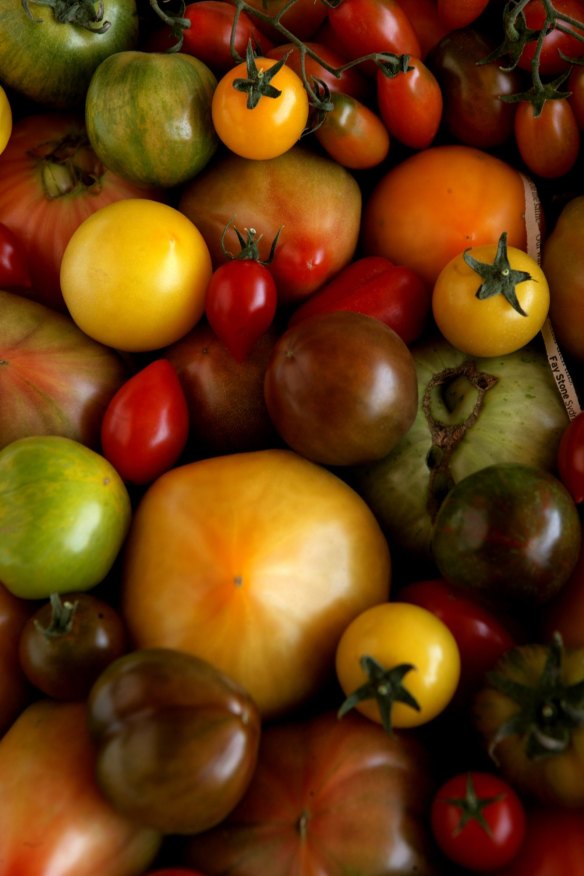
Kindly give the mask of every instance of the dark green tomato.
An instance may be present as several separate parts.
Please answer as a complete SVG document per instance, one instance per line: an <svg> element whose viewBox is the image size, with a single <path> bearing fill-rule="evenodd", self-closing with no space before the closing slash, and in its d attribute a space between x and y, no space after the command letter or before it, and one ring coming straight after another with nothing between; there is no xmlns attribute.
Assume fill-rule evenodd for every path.
<svg viewBox="0 0 584 876"><path fill-rule="evenodd" d="M447 494L436 516L432 541L433 556L442 575L454 585L477 592L490 601L506 604L542 604L557 593L570 576L578 558L581 540L581 526L577 508L566 488L551 474L539 468L518 463L502 463L485 467L463 479Z"/></svg>
<svg viewBox="0 0 584 876"><path fill-rule="evenodd" d="M440 83L444 103L442 121L444 129L459 142L485 150L509 142L513 134L513 122L516 104L502 101L500 97L521 91L522 78L518 71L503 70L499 59L483 63L494 47L480 31L469 28L450 32L434 47L427 59L428 65Z"/></svg>
<svg viewBox="0 0 584 876"><path fill-rule="evenodd" d="M69 16L76 10L73 20L58 20L54 6L60 6L53 0L51 5L33 0L4 0L0 5L0 81L39 104L64 109L82 106L92 73L102 61L111 54L133 48L138 41L138 19L135 0L103 0L103 15L99 17L100 5L97 1L86 5L94 8L97 21L83 20L83 4L76 0L60 3Z"/></svg>
<svg viewBox="0 0 584 876"><path fill-rule="evenodd" d="M89 140L97 156L109 170L134 183L146 186L172 187L193 178L209 161L215 152L218 142L211 118L211 100L217 81L211 70L195 57L180 53L165 54L136 51L125 51L109 57L95 71L87 92L85 119Z"/></svg>
<svg viewBox="0 0 584 876"><path fill-rule="evenodd" d="M117 809L137 822L165 833L190 834L206 830L222 821L237 804L247 789L256 765L260 736L260 717L256 704L242 687L206 661L184 652L161 648L134 650L110 664L97 680L88 697L88 712L90 731L97 747L97 781L103 793Z"/></svg>

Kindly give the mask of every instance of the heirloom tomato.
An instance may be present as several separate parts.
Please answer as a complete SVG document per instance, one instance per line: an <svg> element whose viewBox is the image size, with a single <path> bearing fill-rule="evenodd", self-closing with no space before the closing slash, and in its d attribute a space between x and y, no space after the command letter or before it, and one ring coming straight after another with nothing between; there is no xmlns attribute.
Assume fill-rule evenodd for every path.
<svg viewBox="0 0 584 876"><path fill-rule="evenodd" d="M330 97L332 108L327 112L322 124L315 130L314 135L326 152L342 166L352 169L365 169L377 166L386 158L390 148L390 137L386 126L377 113L355 98L338 92L331 92Z"/></svg>
<svg viewBox="0 0 584 876"><path fill-rule="evenodd" d="M562 209L554 226L544 241L542 251L542 267L550 288L550 317L561 351L579 361L584 361L584 196L576 196L568 201Z"/></svg>
<svg viewBox="0 0 584 876"><path fill-rule="evenodd" d="M442 117L443 101L440 84L432 72L420 58L408 57L406 69L394 75L387 73L382 65L378 68L376 76L376 101L381 116L390 134L406 146L417 150L427 148L433 141L438 131Z"/></svg>
<svg viewBox="0 0 584 876"><path fill-rule="evenodd" d="M0 289L28 289L31 285L30 275L24 252L24 247L19 237L5 224L0 223Z"/></svg>
<svg viewBox="0 0 584 876"><path fill-rule="evenodd" d="M562 17L557 19L553 27L550 27L548 4L541 0L531 0L523 5L521 14L527 27L537 32L544 31L538 58L539 73L545 76L560 74L568 68L570 58L578 58L584 54L584 43L581 39L584 35L584 28L565 21L563 17L568 17L580 24L584 23L584 4L578 0L554 0L552 7L555 13ZM518 58L518 67L530 72L537 46L535 40L529 40Z"/></svg>
<svg viewBox="0 0 584 876"><path fill-rule="evenodd" d="M138 506L126 544L122 578L123 615L136 646L181 648L207 660L245 686L265 715L283 714L315 695L334 672L334 652L337 640L349 620L363 609L387 598L390 584L390 557L386 542L370 509L356 493L329 471L287 450L269 450L247 453L237 453L189 463L165 473L149 487Z"/></svg>
<svg viewBox="0 0 584 876"><path fill-rule="evenodd" d="M178 340L196 324L204 313L205 293L211 274L211 259L206 243L195 225L174 207L146 199L125 199L102 208L83 221L69 240L62 258L60 275L63 297L73 319L82 331L99 342L120 350L135 352L155 350Z"/></svg>
<svg viewBox="0 0 584 876"><path fill-rule="evenodd" d="M365 203L362 232L365 254L383 256L412 268L427 282L433 284L441 269L453 258L468 247L496 242L503 231L507 231L509 244L522 250L526 245L525 205L526 197L523 179L518 170L495 156L474 147L455 144L431 146L406 158L379 178Z"/></svg>
<svg viewBox="0 0 584 876"><path fill-rule="evenodd" d="M186 839L186 861L211 876L241 873L251 876L290 874L345 876L350 873L365 876L420 874L436 876L440 873L426 818L434 783L428 752L412 735L387 735L381 727L352 712L340 722L330 710L309 719L276 723L263 729L257 766L248 791L234 811L216 829Z"/></svg>
<svg viewBox="0 0 584 876"><path fill-rule="evenodd" d="M65 310L59 280L60 264L65 247L74 231L84 219L102 206L123 198L158 198L160 193L151 188L141 188L124 180L103 165L89 145L83 117L77 113L36 113L22 117L15 122L10 140L0 159L0 220L19 238L30 277L30 287L26 291L27 296L61 311Z"/></svg>
<svg viewBox="0 0 584 876"><path fill-rule="evenodd" d="M339 712L339 717L354 708L372 720L382 724L388 734L395 728L415 727L430 721L446 708L455 693L460 677L460 654L455 638L444 622L430 611L416 604L396 601L378 604L359 614L347 625L338 642L335 659L337 678L346 697Z"/></svg>
<svg viewBox="0 0 584 876"><path fill-rule="evenodd" d="M568 173L576 165L580 152L580 131L571 103L565 98L546 100L539 113L530 101L521 101L515 110L514 125L515 140L522 159L528 170L535 175L547 179L556 179Z"/></svg>
<svg viewBox="0 0 584 876"><path fill-rule="evenodd" d="M87 710L85 702L65 703L41 698L27 707L0 741L0 772L2 776L2 798L0 804L0 876L104 876L140 876L152 863L161 844L160 834L120 814L104 798L95 781L95 749L87 729Z"/></svg>
<svg viewBox="0 0 584 876"><path fill-rule="evenodd" d="M4 88L0 84L0 154L3 152L11 136L13 120L11 106Z"/></svg>
<svg viewBox="0 0 584 876"><path fill-rule="evenodd" d="M2 47L0 58L0 80L39 105L62 109L78 108L82 106L91 76L102 60L114 53L133 48L138 38L138 18L135 0L104 0L100 3L47 3L42 0L4 0L0 14L0 40Z"/></svg>

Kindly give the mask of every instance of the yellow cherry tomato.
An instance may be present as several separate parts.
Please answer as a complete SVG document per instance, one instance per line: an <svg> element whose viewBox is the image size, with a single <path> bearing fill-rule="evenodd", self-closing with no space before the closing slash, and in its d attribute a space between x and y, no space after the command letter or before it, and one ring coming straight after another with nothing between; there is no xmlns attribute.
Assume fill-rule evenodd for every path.
<svg viewBox="0 0 584 876"><path fill-rule="evenodd" d="M431 720L444 710L454 695L460 676L460 653L454 637L446 625L435 615L426 609L414 604L395 602L380 603L362 612L346 627L338 643L336 654L336 670L338 681L347 698L340 709L340 716L353 707L370 719L383 724L386 730L418 726Z"/></svg>
<svg viewBox="0 0 584 876"><path fill-rule="evenodd" d="M288 151L299 139L307 123L309 110L308 97L302 81L292 69L275 60L261 57L251 58L236 66L225 74L219 82L212 99L212 120L218 136L231 151L244 158L262 160L276 157ZM239 90L236 86L238 81L248 82L247 90ZM270 69L277 67L276 72L269 74Z"/></svg>
<svg viewBox="0 0 584 876"><path fill-rule="evenodd" d="M11 106L5 91L0 84L0 154L3 152L10 138L12 131L12 115Z"/></svg>
<svg viewBox="0 0 584 876"><path fill-rule="evenodd" d="M63 254L60 277L63 298L74 321L87 335L104 344L123 351L136 352L154 350L172 343L187 333L199 320L204 312L206 288L212 272L211 258L205 241L198 229L187 217L172 207L149 199L124 199L102 207L86 219L73 234Z"/></svg>
<svg viewBox="0 0 584 876"><path fill-rule="evenodd" d="M547 318L550 302L549 288L545 275L535 260L522 250L506 245L506 235L502 234L498 244L477 246L461 253L448 262L437 277L433 290L432 307L435 321L442 335L455 347L467 354L487 357L507 354L522 348L538 334Z"/></svg>

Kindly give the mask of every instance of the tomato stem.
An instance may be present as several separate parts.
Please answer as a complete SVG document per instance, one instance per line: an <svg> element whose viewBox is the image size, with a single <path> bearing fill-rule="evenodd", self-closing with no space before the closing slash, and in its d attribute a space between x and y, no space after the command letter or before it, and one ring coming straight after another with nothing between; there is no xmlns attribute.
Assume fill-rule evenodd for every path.
<svg viewBox="0 0 584 876"><path fill-rule="evenodd" d="M57 23L76 26L96 34L102 34L108 31L112 22L103 20L104 12L104 3L100 0L96 8L93 0L21 0L22 7L29 19L35 23L43 23L42 19L34 18L30 6L31 2L38 6L43 6L52 9L54 18Z"/></svg>
<svg viewBox="0 0 584 876"><path fill-rule="evenodd" d="M403 680L406 674L415 668L414 664L404 663L387 669L370 655L363 655L360 659L360 665L367 678L366 682L350 694L344 701L338 711L338 717L340 718L364 701L374 699L377 703L381 719L382 726L390 736L393 732L391 716L392 707L395 702L400 702L409 706L415 710L420 712L420 705L404 685Z"/></svg>

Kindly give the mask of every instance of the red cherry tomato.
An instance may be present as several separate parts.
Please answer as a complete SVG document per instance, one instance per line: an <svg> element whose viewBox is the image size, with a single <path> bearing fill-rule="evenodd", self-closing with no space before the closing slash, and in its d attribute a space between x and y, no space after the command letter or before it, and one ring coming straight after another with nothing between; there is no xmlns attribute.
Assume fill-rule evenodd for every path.
<svg viewBox="0 0 584 876"><path fill-rule="evenodd" d="M430 50L449 32L450 28L443 22L438 13L435 0L398 0L399 4L406 13L415 31L421 46L421 59L425 58Z"/></svg>
<svg viewBox="0 0 584 876"><path fill-rule="evenodd" d="M149 483L174 465L185 446L189 431L189 417L187 404L178 375L168 360L162 358L154 361L126 381L110 401L102 421L101 436L103 454L114 466L125 481L138 485Z"/></svg>
<svg viewBox="0 0 584 876"><path fill-rule="evenodd" d="M523 804L514 789L497 775L486 772L473 771L455 775L446 780L433 797L430 812L431 828L437 842L446 856L454 862L475 872L487 872L505 866L517 855L524 841L526 830L526 816Z"/></svg>
<svg viewBox="0 0 584 876"><path fill-rule="evenodd" d="M25 289L31 287L31 280L26 262L23 246L15 233L4 224L0 222L0 288L9 289Z"/></svg>
<svg viewBox="0 0 584 876"><path fill-rule="evenodd" d="M290 326L312 316L337 310L353 310L376 318L388 325L409 345L420 337L427 324L430 311L431 288L409 267L395 265L383 256L370 256L358 259L351 263L296 310L291 317Z"/></svg>
<svg viewBox="0 0 584 876"><path fill-rule="evenodd" d="M390 138L387 128L379 116L362 102L348 95L331 91L330 98L334 108L328 112L323 122L315 131L316 138L329 155L342 166L352 169L365 169L377 166L386 158L390 148Z"/></svg>
<svg viewBox="0 0 584 876"><path fill-rule="evenodd" d="M554 179L566 174L575 166L580 150L580 131L571 105L566 98L546 100L540 114L536 116L533 104L528 101L523 101L518 104L514 119L515 140L521 156L530 172L544 178Z"/></svg>
<svg viewBox="0 0 584 876"><path fill-rule="evenodd" d="M584 502L584 412L580 412L567 426L561 437L558 449L557 465L560 478L571 494L576 503Z"/></svg>
<svg viewBox="0 0 584 876"><path fill-rule="evenodd" d="M441 121L443 106L442 92L438 80L421 59L410 56L408 60L408 71L389 76L381 66L377 72L377 102L381 116L390 134L403 144L414 149L423 149L430 145L436 136Z"/></svg>
<svg viewBox="0 0 584 876"><path fill-rule="evenodd" d="M562 57L562 53L569 58L581 57L584 52L584 43L575 36L571 27L562 20L558 20L556 26L549 30L544 37L539 62L539 71L541 75L556 75L567 69L569 63ZM543 29L546 25L546 9L543 0L530 0L522 11L527 27L537 31ZM584 4L579 0L554 0L553 5L556 13L570 17L580 22L584 22ZM529 41L523 50L518 62L518 67L530 72L532 62L536 49L536 41ZM584 29L578 29L580 37L584 36ZM448 5L448 0L443 0ZM561 25L561 31L557 24Z"/></svg>
<svg viewBox="0 0 584 876"><path fill-rule="evenodd" d="M215 269L208 286L206 297L206 316L213 330L237 361L242 362L247 356L261 335L265 333L273 322L277 307L277 288L271 272L267 266L252 258L234 258Z"/></svg>

